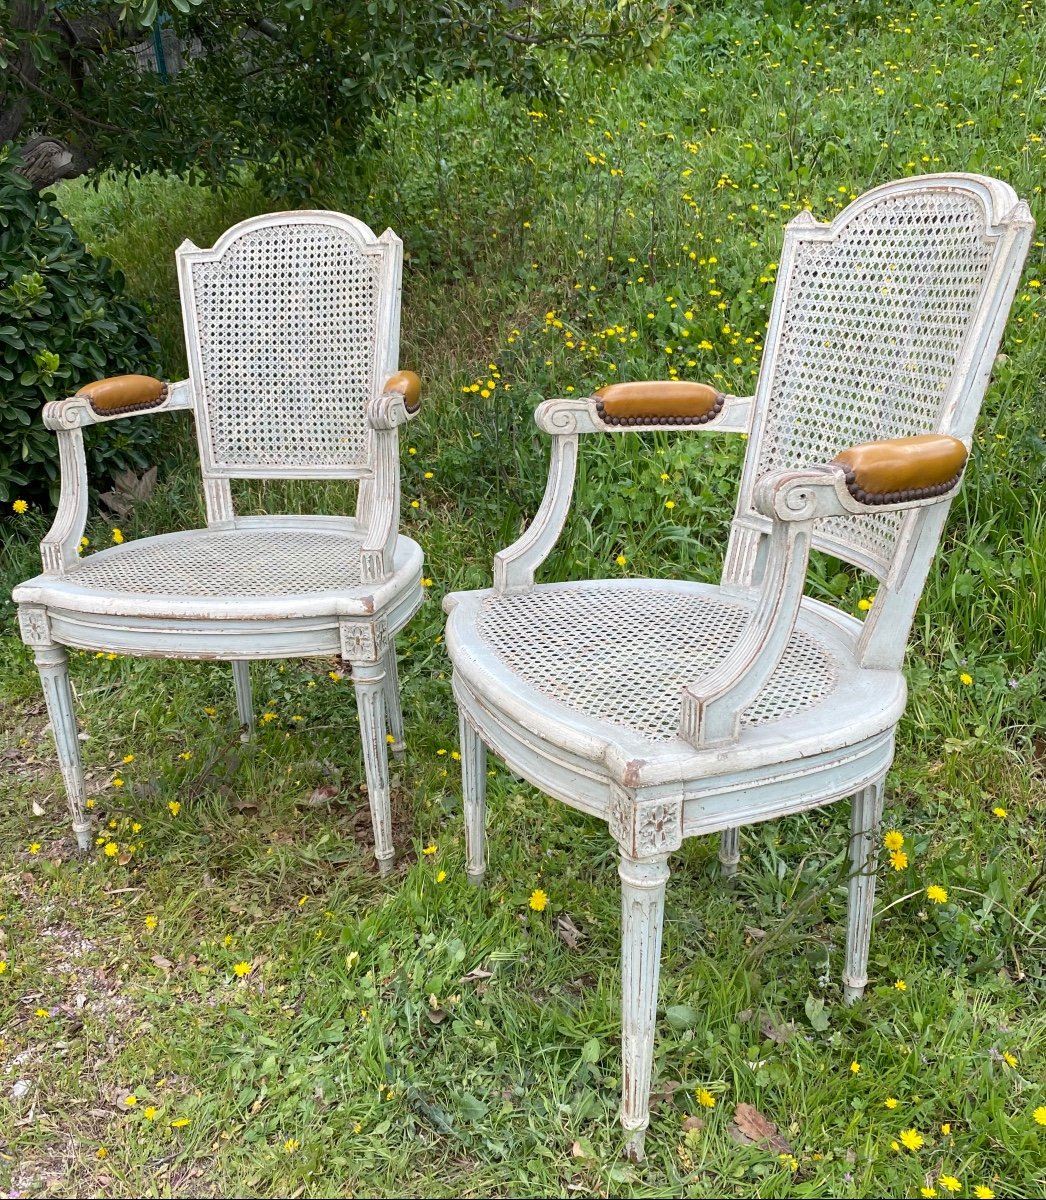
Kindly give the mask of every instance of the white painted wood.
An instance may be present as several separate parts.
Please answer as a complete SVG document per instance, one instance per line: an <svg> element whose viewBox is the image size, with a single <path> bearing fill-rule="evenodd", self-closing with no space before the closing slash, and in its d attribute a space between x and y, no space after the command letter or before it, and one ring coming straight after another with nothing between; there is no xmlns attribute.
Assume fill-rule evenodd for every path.
<svg viewBox="0 0 1046 1200"><path fill-rule="evenodd" d="M252 693L249 661L235 660L231 663L234 682L238 718L241 728L246 731L252 727L254 722L252 699Z"/></svg>
<svg viewBox="0 0 1046 1200"><path fill-rule="evenodd" d="M981 176L920 176L873 189L824 226L805 212L788 226L760 376L754 398L729 397L720 416L692 432L746 432L749 441L721 584L626 578L535 586L534 574L561 534L570 506L580 434L681 430L669 420L654 427L605 426L592 396L550 400L539 406L534 420L553 440L548 488L534 521L516 542L496 556L493 589L446 596L446 646L454 667L453 691L460 713L470 877L482 877L480 806L469 761L487 746L527 781L574 808L605 819L622 852L624 1124L633 1154L641 1157L646 1127L667 855L687 837L719 832L722 873L737 871L740 827L854 796L851 897L843 996L852 1001L866 986L876 830L906 691L901 665L911 621L954 494L874 508L854 500L833 457L860 442L942 431L971 444L973 425L1031 236L1030 214L1007 185ZM880 579L875 605L865 622L801 594L811 546L840 556Z"/></svg>
<svg viewBox="0 0 1046 1200"><path fill-rule="evenodd" d="M842 978L844 1002L853 1003L862 998L868 981L867 971L874 902L878 853L878 835L883 807L884 780L880 780L854 794L851 807L850 872L848 888L848 911L845 962Z"/></svg>
<svg viewBox="0 0 1046 1200"><path fill-rule="evenodd" d="M190 378L170 385L163 403L136 412L96 413L82 395L46 405L43 422L58 433L63 486L56 520L42 544L43 573L14 589L24 638L37 649L78 838L85 848L89 839L63 646L125 654L232 662L239 721L252 722L249 661L270 658L340 654L354 665L379 866L387 873L393 862L384 710L397 752L403 753L403 728L392 639L423 603L421 550L399 534L398 427L413 416L400 394L382 390L398 363L402 244L390 229L379 237L354 217L320 211L260 215L228 230L209 251L185 243L177 252ZM85 426L182 409L194 412L209 527L131 541L81 558L78 552L87 514L87 482L82 435ZM350 516L237 516L232 499L232 478L350 478L360 480L358 512Z"/></svg>
<svg viewBox="0 0 1046 1200"><path fill-rule="evenodd" d="M649 1123L649 1105L666 885L669 877L667 855L660 854L639 861L623 853L618 868L621 881L622 922L622 1056L623 1078L621 1124L629 1136L625 1152L638 1162L645 1157L644 1137Z"/></svg>
<svg viewBox="0 0 1046 1200"><path fill-rule="evenodd" d="M81 852L91 849L91 825L86 804L86 798L73 696L69 678L67 653L61 645L42 646L35 646L35 656L55 741L61 771L64 781L74 834Z"/></svg>
<svg viewBox="0 0 1046 1200"><path fill-rule="evenodd" d="M736 827L723 829L719 836L719 846L718 857L720 864L720 871L723 879L730 879L736 876L740 859L740 830Z"/></svg>
<svg viewBox="0 0 1046 1200"><path fill-rule="evenodd" d="M397 657L394 638L390 637L388 645L382 657L382 663L384 672L385 710L389 734L393 740L389 743L389 750L397 760L403 760L405 756L405 740Z"/></svg>
<svg viewBox="0 0 1046 1200"><path fill-rule="evenodd" d="M459 715L459 736L465 827L466 853L466 871L469 882L477 886L483 882L486 868L486 748L462 709Z"/></svg>
<svg viewBox="0 0 1046 1200"><path fill-rule="evenodd" d="M384 669L381 663L366 663L354 662L352 666L352 678L356 696L375 845L375 854L380 874L385 877L393 871L394 855L387 749L385 732Z"/></svg>

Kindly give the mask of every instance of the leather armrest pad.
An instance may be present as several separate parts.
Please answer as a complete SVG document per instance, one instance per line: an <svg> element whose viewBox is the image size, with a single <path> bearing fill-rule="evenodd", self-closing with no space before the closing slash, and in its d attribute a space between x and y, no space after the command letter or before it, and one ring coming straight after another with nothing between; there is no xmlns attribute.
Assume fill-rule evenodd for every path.
<svg viewBox="0 0 1046 1200"><path fill-rule="evenodd" d="M416 413L420 407L421 401L422 381L416 373L408 370L403 370L388 378L385 382L383 389L385 393L396 392L403 396L405 409L410 413Z"/></svg>
<svg viewBox="0 0 1046 1200"><path fill-rule="evenodd" d="M634 382L613 384L595 391L597 414L608 425L644 425L664 423L701 424L713 419L722 409L725 396L709 385L680 380Z"/></svg>
<svg viewBox="0 0 1046 1200"><path fill-rule="evenodd" d="M167 397L167 385L159 380L145 375L130 374L103 379L89 383L80 388L76 395L85 398L96 413L109 414L142 410L154 407L164 402Z"/></svg>
<svg viewBox="0 0 1046 1200"><path fill-rule="evenodd" d="M847 488L857 501L868 504L892 504L939 495L951 490L959 480L967 459L967 448L958 439L942 434L926 434L912 437L886 440L857 445L839 453L832 462L844 467Z"/></svg>

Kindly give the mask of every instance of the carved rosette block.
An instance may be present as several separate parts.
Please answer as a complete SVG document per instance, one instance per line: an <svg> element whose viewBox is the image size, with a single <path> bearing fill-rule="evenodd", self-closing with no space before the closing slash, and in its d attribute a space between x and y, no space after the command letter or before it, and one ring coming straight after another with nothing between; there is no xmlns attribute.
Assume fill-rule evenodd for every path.
<svg viewBox="0 0 1046 1200"><path fill-rule="evenodd" d="M34 605L20 605L18 611L18 616L22 641L29 646L46 646L52 643L48 616L45 607Z"/></svg>
<svg viewBox="0 0 1046 1200"><path fill-rule="evenodd" d="M340 622L341 657L351 663L376 663L390 645L387 622L383 616L371 621L344 621Z"/></svg>
<svg viewBox="0 0 1046 1200"><path fill-rule="evenodd" d="M639 858L668 853L679 848L682 842L682 800L661 800L639 801L625 791L619 791L613 798L608 815L609 830L624 854L632 858Z"/></svg>

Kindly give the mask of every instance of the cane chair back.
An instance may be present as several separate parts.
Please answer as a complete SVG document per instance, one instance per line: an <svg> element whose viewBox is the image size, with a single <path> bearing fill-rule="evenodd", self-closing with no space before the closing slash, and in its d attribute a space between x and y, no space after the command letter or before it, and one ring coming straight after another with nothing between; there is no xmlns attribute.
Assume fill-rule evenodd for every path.
<svg viewBox="0 0 1046 1200"><path fill-rule="evenodd" d="M178 250L179 276L202 468L213 519L227 516L213 483L234 478L368 478L372 475L371 434L364 410L368 401L381 393L383 381L397 369L402 243L390 230L377 238L364 223L339 213L299 211L254 218L233 227L208 251L186 242Z"/></svg>
<svg viewBox="0 0 1046 1200"><path fill-rule="evenodd" d="M1013 287L998 286L1014 255L1014 229L1005 223L1018 199L1006 184L982 177L941 175L896 181L865 194L827 227L805 212L788 226L784 242L734 531L734 554L728 574L741 583L752 577L757 541L743 531L765 533L770 525L753 506L756 481L770 472L831 461L839 451L856 444L928 433L948 433L968 443L986 385L998 331L1012 301ZM926 510L826 518L820 523L814 545L885 580L901 548L927 518ZM943 524L944 513L933 511L933 520Z"/></svg>

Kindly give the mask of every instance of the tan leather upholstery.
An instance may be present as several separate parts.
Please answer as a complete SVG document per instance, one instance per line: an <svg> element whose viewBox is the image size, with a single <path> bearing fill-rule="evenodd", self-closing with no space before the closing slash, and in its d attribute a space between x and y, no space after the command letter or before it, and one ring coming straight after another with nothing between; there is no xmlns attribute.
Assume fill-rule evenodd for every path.
<svg viewBox="0 0 1046 1200"><path fill-rule="evenodd" d="M701 424L713 419L721 410L725 399L724 395L708 385L682 380L649 381L613 384L598 390L595 394L598 414L605 423L613 425L646 425L666 423Z"/></svg>
<svg viewBox="0 0 1046 1200"><path fill-rule="evenodd" d="M386 380L383 390L385 393L396 392L402 395L404 399L404 404L408 412L414 413L420 408L422 381L416 373L408 370L404 370L397 373Z"/></svg>
<svg viewBox="0 0 1046 1200"><path fill-rule="evenodd" d="M146 409L162 403L167 398L167 385L159 380L145 375L129 374L95 381L81 387L75 395L86 398L95 412L105 414Z"/></svg>
<svg viewBox="0 0 1046 1200"><path fill-rule="evenodd" d="M862 444L841 452L833 461L845 468L847 486L852 495L862 503L875 504L898 503L940 495L950 490L958 481L967 460L967 449L960 440L944 434L926 434L910 437Z"/></svg>

